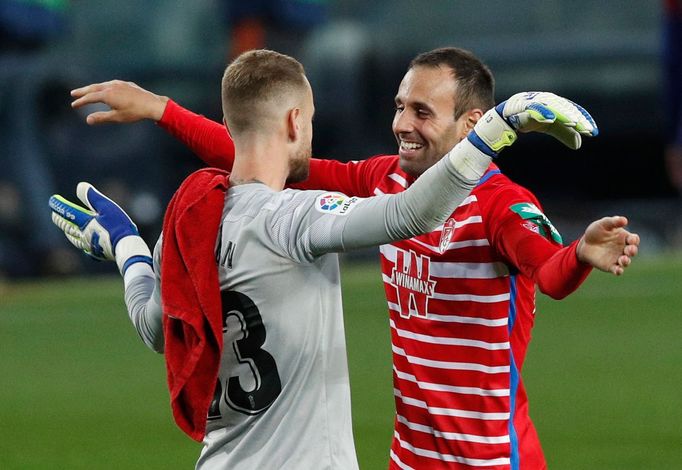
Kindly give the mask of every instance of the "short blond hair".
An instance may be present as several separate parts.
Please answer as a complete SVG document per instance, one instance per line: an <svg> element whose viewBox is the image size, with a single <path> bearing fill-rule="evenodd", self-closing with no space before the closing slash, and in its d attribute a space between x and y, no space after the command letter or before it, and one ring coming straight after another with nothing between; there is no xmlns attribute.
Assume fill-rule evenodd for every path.
<svg viewBox="0 0 682 470"><path fill-rule="evenodd" d="M223 113L230 132L234 135L243 132L257 129L262 120L272 116L272 108L268 106L293 94L304 93L308 85L304 69L301 63L289 56L269 50L254 50L243 53L238 57L226 68L222 81L222 99Z"/></svg>

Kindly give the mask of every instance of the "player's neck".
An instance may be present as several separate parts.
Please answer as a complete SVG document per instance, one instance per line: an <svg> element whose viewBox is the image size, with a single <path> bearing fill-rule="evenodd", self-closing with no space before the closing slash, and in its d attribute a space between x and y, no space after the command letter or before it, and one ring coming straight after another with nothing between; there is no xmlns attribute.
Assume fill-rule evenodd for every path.
<svg viewBox="0 0 682 470"><path fill-rule="evenodd" d="M230 180L232 184L242 184L250 182L261 182L275 191L280 191L284 188L289 172L288 156L285 150L285 146L272 139L268 140L254 139L246 142L235 143L235 158Z"/></svg>

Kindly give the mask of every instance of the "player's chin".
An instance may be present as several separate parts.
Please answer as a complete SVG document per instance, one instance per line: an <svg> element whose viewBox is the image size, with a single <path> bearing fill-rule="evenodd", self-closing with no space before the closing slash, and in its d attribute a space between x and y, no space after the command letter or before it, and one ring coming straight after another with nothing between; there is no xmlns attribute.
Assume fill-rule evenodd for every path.
<svg viewBox="0 0 682 470"><path fill-rule="evenodd" d="M427 168L422 158L416 158L411 155L403 156L401 152L399 155L399 165L402 170L409 175L416 177L420 176Z"/></svg>

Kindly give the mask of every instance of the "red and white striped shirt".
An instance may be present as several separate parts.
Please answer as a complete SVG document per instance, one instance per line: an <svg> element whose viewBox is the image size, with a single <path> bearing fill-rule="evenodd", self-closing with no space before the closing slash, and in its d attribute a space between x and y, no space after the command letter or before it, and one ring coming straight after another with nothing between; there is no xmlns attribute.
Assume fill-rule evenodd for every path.
<svg viewBox="0 0 682 470"><path fill-rule="evenodd" d="M533 326L534 287L532 282L518 282L517 276L491 244L486 203L497 190L513 184L493 170L452 215L440 230L412 239L381 247L382 272L390 314L396 416L390 468L422 469L482 467L500 469L512 467L513 452L518 452L518 440L510 423L516 418L526 427L532 427L528 416L518 416L511 395L518 390L518 369L513 358L511 332L516 325L511 306L521 307L515 313L524 317L528 326ZM519 200L537 202L528 194L514 185L514 191L503 191L504 197L495 201L508 207ZM390 176L376 188L385 193L402 191L407 185ZM534 430L523 445L534 453L533 460L543 460L539 444ZM525 351L530 334L524 334L520 347ZM525 405L525 394L522 402L516 401L516 405Z"/></svg>
<svg viewBox="0 0 682 470"><path fill-rule="evenodd" d="M577 261L575 243L563 248L549 236L551 226L544 226L541 218L523 217L517 205L540 211L539 201L527 190L511 181L492 165L479 184L440 229L428 234L380 247L382 272L390 316L396 415L390 469L546 469L538 437L529 416L527 400L520 375L534 320L536 283L542 292L559 299L576 290L591 270ZM296 187L333 190L360 197L404 191L413 180L398 167L399 157L393 154L350 163L312 159L309 179ZM169 103L160 125L189 145L208 164L229 169L235 149L224 127Z"/></svg>

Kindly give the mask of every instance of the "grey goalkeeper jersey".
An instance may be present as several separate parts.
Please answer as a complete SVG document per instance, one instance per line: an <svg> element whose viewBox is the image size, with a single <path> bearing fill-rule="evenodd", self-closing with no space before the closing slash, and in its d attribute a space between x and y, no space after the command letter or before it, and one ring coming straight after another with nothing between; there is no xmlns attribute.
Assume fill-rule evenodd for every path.
<svg viewBox="0 0 682 470"><path fill-rule="evenodd" d="M352 437L349 384L337 252L384 243L430 231L441 224L470 191L475 182L462 178L445 158L401 194L362 199L332 192L287 190L276 192L262 184L254 183L229 187L216 249L222 295L224 345L215 397L209 411L209 419L203 449L197 465L198 469L353 469L358 467ZM138 263L129 268L125 275L126 301L131 319L146 344L159 352L163 351L158 277L146 265ZM154 272L160 273L160 239L155 249Z"/></svg>

